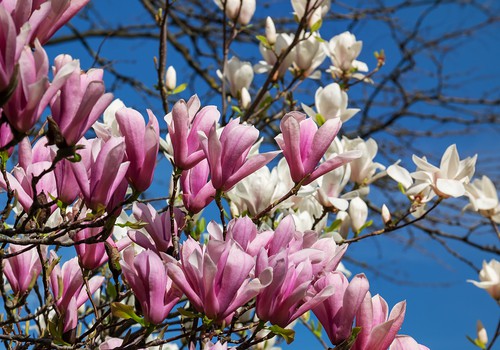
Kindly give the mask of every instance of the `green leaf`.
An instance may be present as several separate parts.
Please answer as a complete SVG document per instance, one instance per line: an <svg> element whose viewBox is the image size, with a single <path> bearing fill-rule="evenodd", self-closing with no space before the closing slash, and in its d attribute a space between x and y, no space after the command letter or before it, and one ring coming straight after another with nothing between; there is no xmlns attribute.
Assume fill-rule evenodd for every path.
<svg viewBox="0 0 500 350"><path fill-rule="evenodd" d="M314 36L314 37L316 40L317 41L321 43L326 43L327 41L319 36Z"/></svg>
<svg viewBox="0 0 500 350"><path fill-rule="evenodd" d="M7 150L5 150L0 152L0 157L2 166L5 170L6 167L6 164L9 158L9 155Z"/></svg>
<svg viewBox="0 0 500 350"><path fill-rule="evenodd" d="M276 325L272 325L272 326L268 328L271 332L275 334L284 338L287 344L289 344L293 342L295 337L295 331L292 329L288 329L282 328Z"/></svg>
<svg viewBox="0 0 500 350"><path fill-rule="evenodd" d="M335 347L335 350L347 350L351 349L359 334L361 330L361 327L355 327L354 329L353 327L350 337L340 344Z"/></svg>
<svg viewBox="0 0 500 350"><path fill-rule="evenodd" d="M115 286L111 281L108 281L107 285L106 286L106 293L110 298L114 300L116 298L117 294Z"/></svg>
<svg viewBox="0 0 500 350"><path fill-rule="evenodd" d="M112 303L111 304L111 311L114 316L119 318L128 319L132 319L141 325L145 327L146 325L145 321L136 314L133 306L124 304L118 302L114 302Z"/></svg>
<svg viewBox="0 0 500 350"><path fill-rule="evenodd" d="M473 344L479 348L484 350L485 348L486 350L486 344L482 343L479 339L472 339L471 337L467 336L465 337Z"/></svg>
<svg viewBox="0 0 500 350"><path fill-rule="evenodd" d="M269 47L270 47L270 45L266 37L262 35L257 35L256 37L264 46Z"/></svg>
<svg viewBox="0 0 500 350"><path fill-rule="evenodd" d="M322 24L322 20L320 18L318 21L314 23L311 27L311 32L316 32L321 28Z"/></svg>
<svg viewBox="0 0 500 350"><path fill-rule="evenodd" d="M342 222L342 220L341 219L337 219L333 221L332 224L325 229L325 232L331 232L335 231L341 226Z"/></svg>
<svg viewBox="0 0 500 350"><path fill-rule="evenodd" d="M188 310L181 308L180 308L176 310L183 316L187 318L195 318L200 316L198 314Z"/></svg>
<svg viewBox="0 0 500 350"><path fill-rule="evenodd" d="M241 115L242 113L241 109L237 106L231 106L232 110L238 114Z"/></svg>
<svg viewBox="0 0 500 350"><path fill-rule="evenodd" d="M320 113L316 114L316 121L318 125L318 126L322 126L326 121L324 117L320 114L318 114Z"/></svg>
<svg viewBox="0 0 500 350"><path fill-rule="evenodd" d="M184 83L178 86L170 93L171 95L176 94L178 94L184 91L187 87L187 83Z"/></svg>
<svg viewBox="0 0 500 350"><path fill-rule="evenodd" d="M133 229L138 230L147 226L148 224L142 221L134 222L126 221L128 222L122 223L115 223L115 227L116 226L123 228L129 228Z"/></svg>
<svg viewBox="0 0 500 350"><path fill-rule="evenodd" d="M357 237L365 228L369 227L373 224L373 220L370 220L368 221L356 232L355 237Z"/></svg>
<svg viewBox="0 0 500 350"><path fill-rule="evenodd" d="M401 185L403 184L398 182L398 189L399 189L401 193L406 194L406 191L403 185Z"/></svg>

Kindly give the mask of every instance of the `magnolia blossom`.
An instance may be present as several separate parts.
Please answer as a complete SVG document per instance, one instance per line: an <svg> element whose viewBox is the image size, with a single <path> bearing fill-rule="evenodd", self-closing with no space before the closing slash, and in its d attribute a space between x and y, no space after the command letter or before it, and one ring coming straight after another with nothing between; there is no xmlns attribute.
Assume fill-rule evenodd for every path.
<svg viewBox="0 0 500 350"><path fill-rule="evenodd" d="M216 4L220 9L225 10L226 16L233 21L238 23L242 25L247 25L251 20L255 12L256 8L256 0L214 0Z"/></svg>
<svg viewBox="0 0 500 350"><path fill-rule="evenodd" d="M480 179L476 179L472 182L468 184L465 184L466 195L469 199L471 203L463 208L477 211L484 216L493 219L495 222L500 223L500 205L496 189L492 181L486 176L484 176Z"/></svg>
<svg viewBox="0 0 500 350"><path fill-rule="evenodd" d="M105 110L103 113L103 123L96 121L92 127L98 137L106 141L112 136L117 137L123 136L120 131L116 117L116 113L121 109L126 107L123 102L119 99L115 99Z"/></svg>
<svg viewBox="0 0 500 350"><path fill-rule="evenodd" d="M279 57L285 54L286 51L293 41L293 35L285 33L280 33L276 36L274 44L270 47L261 42L259 45L259 50L264 60L255 65L254 68L255 72L259 74L266 73L270 71L276 63ZM294 48L284 57L282 57L280 65L274 78L275 81L284 76L288 69L292 65L294 58Z"/></svg>
<svg viewBox="0 0 500 350"><path fill-rule="evenodd" d="M330 69L333 74L338 75L342 75L358 72L367 72L369 67L363 62L355 60L360 54L362 47L362 41L356 41L356 37L347 31L333 37L328 43L329 55L333 65ZM352 76L359 78L363 77L363 75L355 74Z"/></svg>
<svg viewBox="0 0 500 350"><path fill-rule="evenodd" d="M474 284L474 285L487 291L494 300L500 301L500 262L494 259L493 259L488 263L485 262L487 261L483 261L483 267L479 274L480 282L469 280L467 281Z"/></svg>
<svg viewBox="0 0 500 350"><path fill-rule="evenodd" d="M165 77L165 84L166 88L170 91L172 91L176 88L177 84L177 76L175 68L173 66L169 66L167 69Z"/></svg>
<svg viewBox="0 0 500 350"><path fill-rule="evenodd" d="M166 253L169 248L172 247L172 236L170 218L170 208L166 211L160 214L150 205L150 204L138 203L133 203L133 214L136 220L144 225L144 229L148 235L146 235L140 231L134 230L127 231L130 239L143 248L151 250L157 253L164 252ZM185 225L185 215L178 208L174 208L174 230L176 235L179 233L178 230Z"/></svg>
<svg viewBox="0 0 500 350"><path fill-rule="evenodd" d="M251 63L246 61L241 61L235 55L225 63L223 77L228 82L230 90L232 96L236 98L240 96L242 88L249 89L253 79L254 75L253 69ZM241 0L233 0L238 2Z"/></svg>
<svg viewBox="0 0 500 350"><path fill-rule="evenodd" d="M362 303L359 308L356 317L356 326L362 328L351 350L386 350L391 344L395 338L397 333L401 327L404 319L406 308L406 301L398 302L393 308L389 315L389 309L385 300L381 296L377 295L372 298L370 292L367 292Z"/></svg>
<svg viewBox="0 0 500 350"><path fill-rule="evenodd" d="M267 16L266 19L265 31L266 37L268 44L273 45L276 43L277 36L276 33L276 29L273 21L271 17Z"/></svg>
<svg viewBox="0 0 500 350"><path fill-rule="evenodd" d="M359 137L351 140L346 137L343 137L342 141L345 151L358 150L362 155L350 163L351 171L351 180L360 185L368 185L370 184L385 174L384 172L375 174L377 170L385 170L385 166L379 163L373 161L377 154L378 148L376 141L370 138L369 140L365 141Z"/></svg>
<svg viewBox="0 0 500 350"><path fill-rule="evenodd" d="M8 281L13 292L17 295L22 295L28 292L38 277L42 269L42 266L38 252L34 247L26 249L30 247L13 244L10 244L6 252L8 254L21 253L6 259L4 261L3 271ZM42 256L46 255L47 250L47 246L41 246Z"/></svg>
<svg viewBox="0 0 500 350"><path fill-rule="evenodd" d="M465 194L465 186L470 180L474 173L477 155L460 160L457 150L456 145L450 145L443 155L439 167L430 164L425 157L421 158L415 155L412 158L417 167L416 171L410 175L418 181L407 191L408 195L416 196L418 195L422 197L422 202L426 202L432 199L436 195L443 198L455 197L459 197Z"/></svg>
<svg viewBox="0 0 500 350"><path fill-rule="evenodd" d="M278 135L275 139L279 146L283 151L284 156L287 161L293 181L296 183L308 184L328 172L338 167L359 157L360 153L358 151L348 152L330 158L320 164L319 163L341 127L341 123L339 119L331 119L324 123L319 129L313 119L307 118L304 114L297 112L290 112L285 115L281 121L280 126L282 134Z"/></svg>
<svg viewBox="0 0 500 350"><path fill-rule="evenodd" d="M366 203L360 197L356 197L350 201L349 210L350 221L354 232L358 233L366 222L368 215L368 207Z"/></svg>
<svg viewBox="0 0 500 350"><path fill-rule="evenodd" d="M116 208L123 199L125 195L127 187L127 182L125 178L128 169L129 163L123 161L125 153L125 143L123 137L113 137L105 143L98 139L93 141L91 153L82 157L82 161L72 164L74 174L88 208L98 211L104 208L109 211Z"/></svg>
<svg viewBox="0 0 500 350"><path fill-rule="evenodd" d="M277 166L270 171L266 165L251 174L233 187L227 194L231 202L231 209L235 214L240 215L246 211L253 216L259 213L276 200L283 196L289 190L280 177L280 173Z"/></svg>
<svg viewBox="0 0 500 350"><path fill-rule="evenodd" d="M173 161L176 166L181 169L186 170L191 168L201 161L205 156L200 143L198 133L208 134L214 123L217 123L220 117L220 113L215 106L205 106L200 111L200 102L197 95L193 95L187 103L183 100L179 100L174 106L171 113L164 118L168 125L169 136L172 144L173 152Z"/></svg>
<svg viewBox="0 0 500 350"><path fill-rule="evenodd" d="M423 345L418 344L412 337L405 335L397 335L394 340L391 344L389 348L389 350L429 350L429 348Z"/></svg>
<svg viewBox="0 0 500 350"><path fill-rule="evenodd" d="M295 16L300 20L305 16L307 17L307 22L310 28L312 27L325 16L328 12L331 4L331 0L291 0L292 8L293 6Z"/></svg>
<svg viewBox="0 0 500 350"><path fill-rule="evenodd" d="M0 37L0 94L10 95L14 87L14 82L16 78L15 74L15 68L27 39L29 28L27 25L17 34L16 26L14 20L7 9L3 6L0 6L0 33L2 33Z"/></svg>
<svg viewBox="0 0 500 350"><path fill-rule="evenodd" d="M321 75L320 71L315 71L323 62L326 57L326 48L324 43L320 41L321 39L318 34L308 33L304 33L304 40L299 40L292 53L294 67L297 75L301 75L303 77L307 77L315 79L319 79Z"/></svg>
<svg viewBox="0 0 500 350"><path fill-rule="evenodd" d="M134 293L135 297L139 302L146 321L155 324L161 324L165 319L182 295L180 291L173 286L172 281L167 274L167 267L157 254L150 250L146 250L134 257L134 248L129 248L124 251L123 260L121 264L123 271L124 277Z"/></svg>
<svg viewBox="0 0 500 350"><path fill-rule="evenodd" d="M321 124L326 120L338 118L343 122L345 122L352 118L360 109L354 108L347 108L348 100L347 93L341 89L337 83L333 83L324 87L320 87L316 90L315 99L315 103L317 114L312 108L302 103L302 107L307 114L317 122Z"/></svg>
<svg viewBox="0 0 500 350"><path fill-rule="evenodd" d="M258 130L253 126L239 123L239 117L229 122L224 128L219 137L214 123L209 133L205 135L200 134L200 139L202 147L210 167L211 181L215 189L219 190L228 191L241 180L252 173L265 165L278 155L280 152L270 152L249 156L252 146L258 138L259 134Z"/></svg>
<svg viewBox="0 0 500 350"><path fill-rule="evenodd" d="M24 47L18 61L19 72L17 78L17 85L8 101L3 107L3 111L13 128L21 132L26 133L34 126L53 97L69 77L76 65L73 62L56 73L53 80L49 85L48 76L48 58L43 48L36 39L34 52L28 45Z"/></svg>
<svg viewBox="0 0 500 350"><path fill-rule="evenodd" d="M56 57L53 69L55 76L70 68L72 69L70 76L66 80L59 93L51 101L50 106L53 119L57 123L67 145L75 145L95 122L111 102L113 98L112 93L104 93L105 89L103 79L103 69L91 69L86 73L82 73L78 60L74 61L70 55L60 55Z"/></svg>
<svg viewBox="0 0 500 350"><path fill-rule="evenodd" d="M76 328L78 321L77 311L88 299L88 293L93 294L100 287L104 280L104 276L96 276L91 278L88 282L88 292L84 286L83 276L77 259L76 257L63 264L62 268L57 264L53 269L51 273L49 282L56 301L55 305L58 310L64 317L64 327L63 332L67 332ZM51 260L57 259L55 252L51 250Z"/></svg>
<svg viewBox="0 0 500 350"><path fill-rule="evenodd" d="M369 284L367 278L362 274L355 276L350 283L342 273L338 272L331 272L322 277L314 284L314 288L319 291L329 285L334 287L335 292L323 302L312 309L314 313L323 326L331 342L336 345L341 343L351 335L354 318L369 289Z"/></svg>
<svg viewBox="0 0 500 350"><path fill-rule="evenodd" d="M120 129L120 133L125 137L126 153L126 160L130 162L126 176L129 181L136 191L143 192L151 185L153 178L159 146L159 125L157 120L152 111L148 110L149 122L145 125L144 119L140 113L130 108L123 108L116 112L116 119Z"/></svg>
<svg viewBox="0 0 500 350"><path fill-rule="evenodd" d="M254 267L256 261L250 255L243 251L237 243L229 241L225 242L211 240L204 246L190 237L181 246L180 262L169 256L168 273L178 288L183 291L190 302L199 312L203 312L208 318L218 322L229 321L234 311L256 296L261 290L269 284L272 278L272 273L270 269L266 269L257 274L258 278L251 278L250 273Z"/></svg>
<svg viewBox="0 0 500 350"><path fill-rule="evenodd" d="M180 183L182 191L182 200L185 207L190 213L195 214L202 210L215 198L216 190L209 179L210 173L210 168L207 159L204 159L189 170L184 170L181 175Z"/></svg>

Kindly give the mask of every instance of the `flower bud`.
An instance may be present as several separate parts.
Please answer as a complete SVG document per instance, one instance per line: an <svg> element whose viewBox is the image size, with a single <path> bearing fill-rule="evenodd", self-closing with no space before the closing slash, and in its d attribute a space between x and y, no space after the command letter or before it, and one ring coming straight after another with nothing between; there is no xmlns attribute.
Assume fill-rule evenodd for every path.
<svg viewBox="0 0 500 350"><path fill-rule="evenodd" d="M486 330L480 320L478 320L477 323L477 340L483 344L486 345L488 342L488 338Z"/></svg>
<svg viewBox="0 0 500 350"><path fill-rule="evenodd" d="M268 16L266 19L265 32L267 40L270 45L274 45L276 42L276 37L277 39L276 33L276 29L273 21L271 17Z"/></svg>
<svg viewBox="0 0 500 350"><path fill-rule="evenodd" d="M352 228L354 232L359 232L360 230L366 222L368 214L368 208L365 202L361 198L357 197L352 199L350 203L349 210L349 214L351 221Z"/></svg>
<svg viewBox="0 0 500 350"><path fill-rule="evenodd" d="M166 73L165 84L167 88L167 90L172 91L176 88L176 71L174 67L173 66L169 66Z"/></svg>
<svg viewBox="0 0 500 350"><path fill-rule="evenodd" d="M241 91L241 106L243 109L247 109L250 105L251 101L251 97L246 87L243 87Z"/></svg>
<svg viewBox="0 0 500 350"><path fill-rule="evenodd" d="M391 222L391 214L389 210L385 204L382 206L381 213L382 219L384 223L386 225Z"/></svg>

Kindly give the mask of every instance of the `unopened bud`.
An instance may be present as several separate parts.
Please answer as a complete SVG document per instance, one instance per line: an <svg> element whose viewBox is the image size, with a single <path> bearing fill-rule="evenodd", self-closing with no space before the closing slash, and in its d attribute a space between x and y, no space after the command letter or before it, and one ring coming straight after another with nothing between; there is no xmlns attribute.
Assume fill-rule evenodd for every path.
<svg viewBox="0 0 500 350"><path fill-rule="evenodd" d="M386 225L391 222L391 214L389 210L385 204L382 206L381 213L382 219L384 224L386 224Z"/></svg>
<svg viewBox="0 0 500 350"><path fill-rule="evenodd" d="M277 39L276 33L276 29L273 21L271 17L268 16L266 19L265 32L267 40L270 45L274 45L276 42L276 37Z"/></svg>
<svg viewBox="0 0 500 350"><path fill-rule="evenodd" d="M486 345L488 342L488 338L486 330L480 320L478 320L477 323L477 340L483 344Z"/></svg>
<svg viewBox="0 0 500 350"><path fill-rule="evenodd" d="M247 109L250 105L251 101L251 97L246 87L243 87L241 90L241 106L243 109Z"/></svg>
<svg viewBox="0 0 500 350"><path fill-rule="evenodd" d="M167 88L167 90L172 91L176 88L176 72L173 66L169 66L166 73L165 83Z"/></svg>

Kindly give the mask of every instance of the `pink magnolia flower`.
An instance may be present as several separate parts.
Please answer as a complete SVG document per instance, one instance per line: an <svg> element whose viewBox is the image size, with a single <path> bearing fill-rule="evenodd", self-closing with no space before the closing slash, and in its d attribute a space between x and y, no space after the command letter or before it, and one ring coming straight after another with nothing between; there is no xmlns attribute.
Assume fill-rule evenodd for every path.
<svg viewBox="0 0 500 350"><path fill-rule="evenodd" d="M12 131L11 127L7 121L7 120L0 117L0 150L4 150L9 143L14 139L14 135ZM7 153L8 151L9 156L12 155L14 148L13 146L7 148ZM0 115L2 115L2 113L3 109L1 107L0 109Z"/></svg>
<svg viewBox="0 0 500 350"><path fill-rule="evenodd" d="M341 126L341 122L338 118L327 120L319 129L313 119L306 118L305 114L297 112L290 112L285 115L282 120L280 126L282 134L278 135L275 139L281 149L290 169L290 173L292 178L295 183L301 182L306 185L323 175L359 157L360 153L357 151L346 152L328 159L318 165L333 141Z"/></svg>
<svg viewBox="0 0 500 350"><path fill-rule="evenodd" d="M215 198L216 191L209 179L210 171L208 160L204 159L188 170L184 170L181 175L181 180L180 180L182 192L182 198L185 208L191 213L195 214L201 211Z"/></svg>
<svg viewBox="0 0 500 350"><path fill-rule="evenodd" d="M102 79L103 75L103 69L91 69L86 73L82 73L79 65L79 61L75 61L68 55L60 55L55 59L54 74L56 77L59 72L66 70L69 65L74 68L58 94L52 100L50 104L52 116L58 126L68 145L75 145L84 135L90 128L111 102L113 97L111 93L104 93L105 87Z"/></svg>
<svg viewBox="0 0 500 350"><path fill-rule="evenodd" d="M369 284L367 279L363 273L355 276L350 283L344 275L340 272L332 272L321 277L313 286L318 292L329 285L334 287L334 294L312 309L314 313L323 326L332 344L337 345L350 337L352 331L352 327L355 316L369 289Z"/></svg>
<svg viewBox="0 0 500 350"><path fill-rule="evenodd" d="M0 107L5 102L4 98L8 96L13 88L12 79L15 79L14 73L20 56L27 38L27 28L24 29L18 34L13 18L4 6L0 6L0 97Z"/></svg>
<svg viewBox="0 0 500 350"><path fill-rule="evenodd" d="M368 291L356 315L356 326L362 328L351 350L386 350L395 338L397 333L401 327L404 319L406 308L406 302L402 301L395 305L389 315L388 306L385 300L377 294L373 299Z"/></svg>
<svg viewBox="0 0 500 350"><path fill-rule="evenodd" d="M219 341L216 343L209 342L204 345L203 350L228 350L227 343L223 343L223 344Z"/></svg>
<svg viewBox="0 0 500 350"><path fill-rule="evenodd" d="M57 190L54 172L50 172L41 177L35 188L36 192L33 192L32 179L51 167L53 154L50 150L44 147L46 140L43 138L32 148L28 138L24 138L18 145L19 159L19 166L14 167L12 173L7 173L7 177L11 189L15 192L15 196L26 212L29 211L33 203L34 199L43 194L49 200L49 196L57 197ZM2 176L0 179L0 187L7 191L7 184Z"/></svg>
<svg viewBox="0 0 500 350"><path fill-rule="evenodd" d="M322 302L331 295L333 294L334 290L332 286L326 286L322 290L318 291L311 287L315 278L311 261L309 258L316 259L313 255L317 253L311 250L305 250L299 254L293 255L288 248L273 256L268 256L263 248L257 257L256 270L256 274L260 273L265 269L271 268L273 272L273 280L267 287L263 289L257 297L256 306L256 312L259 319L267 321L284 328L293 321Z"/></svg>
<svg viewBox="0 0 500 350"><path fill-rule="evenodd" d="M259 133L255 126L240 124L238 118L227 124L219 137L214 123L209 133L205 135L200 135L203 150L210 166L211 181L215 189L225 191L229 190L245 177L264 166L274 158L280 152L271 152L255 155L248 157L252 146L258 138Z"/></svg>
<svg viewBox="0 0 500 350"><path fill-rule="evenodd" d="M146 224L144 228L150 236L148 237L139 231L131 230L127 233L132 241L146 249L149 249L157 253L164 252L166 253L169 248L172 247L172 238L170 218L170 209L160 214L149 204L137 203L133 203L133 213L135 218L140 222ZM177 231L184 226L185 216L179 209L174 208L174 229L178 235Z"/></svg>
<svg viewBox="0 0 500 350"><path fill-rule="evenodd" d="M11 288L16 295L22 295L28 292L31 286L38 277L42 269L42 267L37 250L33 247L27 250L28 246L23 246L14 244L10 244L6 254L10 254L24 251L24 252L4 260L4 264L3 269L5 276L9 282ZM45 246L41 246L45 256L47 250Z"/></svg>
<svg viewBox="0 0 500 350"><path fill-rule="evenodd" d="M7 103L3 106L4 112L12 127L20 132L25 133L29 131L35 124L38 120L50 101L69 77L72 71L77 66L73 63L62 69L56 74L51 84L49 84L48 77L48 58L43 48L38 41L35 41L35 48L34 52L30 47L25 46L19 59L19 69L17 85L10 98Z"/></svg>
<svg viewBox="0 0 500 350"><path fill-rule="evenodd" d="M267 246L275 233L272 231L266 231L259 233L256 226L249 217L245 216L244 217L233 219L228 223L227 228L226 241L233 240L239 244L245 252L253 256L257 256L261 249ZM207 228L211 239L215 239L223 242L223 232L219 225L212 221L209 224Z"/></svg>
<svg viewBox="0 0 500 350"><path fill-rule="evenodd" d="M139 302L146 321L155 324L161 324L183 294L173 286L172 281L167 275L167 270L165 264L156 253L150 250L146 250L134 257L134 248L129 248L124 251L123 260L121 264L125 279L132 289L136 298Z"/></svg>
<svg viewBox="0 0 500 350"><path fill-rule="evenodd" d="M423 345L418 344L412 337L405 335L397 335L392 343L389 348L389 350L429 350L429 348Z"/></svg>
<svg viewBox="0 0 500 350"><path fill-rule="evenodd" d="M262 269L256 278L251 279L250 274L255 264L255 260L241 249L234 241L222 242L210 240L207 245L203 245L189 237L181 247L179 262L171 258L168 267L168 273L177 287L182 290L190 302L198 311L203 313L210 319L220 322L224 320L229 321L234 311L245 304L253 298L265 287L269 284L272 278L272 273L270 269Z"/></svg>
<svg viewBox="0 0 500 350"><path fill-rule="evenodd" d="M49 283L56 301L55 305L57 309L64 318L64 327L63 332L67 332L77 327L78 317L77 311L88 299L88 295L84 283L82 272L78 262L78 258L76 257L63 264L62 268L57 264L51 272ZM104 280L104 276L94 276L88 281L89 291L91 295L100 288ZM51 251L51 259L57 259L55 252Z"/></svg>
<svg viewBox="0 0 500 350"><path fill-rule="evenodd" d="M171 115L171 121L168 114L165 118L167 122L168 126L169 135L172 142L174 163L177 167L186 170L191 168L199 162L206 156L201 148L198 133L201 132L207 135L212 126L217 123L220 117L220 113L215 106L207 106L198 111L200 104L198 97L195 95L187 103L183 100L178 101L174 106Z"/></svg>
<svg viewBox="0 0 500 350"><path fill-rule="evenodd" d="M43 45L52 37L54 33L70 20L84 6L90 1L88 0L66 0L62 1L48 0L33 0L28 2L24 0L6 0L1 3L12 16L18 31L27 23L29 23L29 42L33 43L37 37Z"/></svg>
<svg viewBox="0 0 500 350"><path fill-rule="evenodd" d="M82 157L82 161L73 164L73 171L85 201L88 208L98 211L104 208L109 211L115 209L123 199L125 195L127 187L127 182L125 176L130 162L123 162L125 151L125 145L123 137L112 137L105 143L97 139L92 145L92 153ZM92 159L85 159L90 156Z"/></svg>
<svg viewBox="0 0 500 350"><path fill-rule="evenodd" d="M127 173L127 178L136 191L142 192L146 190L151 184L153 177L159 146L159 127L157 119L152 112L148 109L149 121L147 125L145 125L144 119L140 113L130 108L122 108L116 113L116 117L121 133L125 138L126 150L126 157L130 164Z"/></svg>
<svg viewBox="0 0 500 350"><path fill-rule="evenodd" d="M81 243L74 246L77 253L79 262L82 267L88 270L94 270L108 261L108 254L106 253L105 242L96 242L94 243ZM74 242L80 242L102 234L104 228L100 227L96 227L94 228L86 228L79 231L71 236ZM106 243L120 251L127 247L132 242L126 237L115 243L110 235L106 240Z"/></svg>
<svg viewBox="0 0 500 350"><path fill-rule="evenodd" d="M44 45L55 33L59 29L73 18L90 0L77 0L61 1L47 0L43 1L37 0L36 2L42 6L42 10L34 11L30 18L29 22L33 28L30 36L32 42L36 37ZM44 10L43 7L47 2L50 2L50 10L48 11ZM24 2L19 0L17 1L22 3ZM42 4L39 2L45 2ZM33 8L37 8L34 5Z"/></svg>

